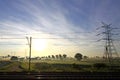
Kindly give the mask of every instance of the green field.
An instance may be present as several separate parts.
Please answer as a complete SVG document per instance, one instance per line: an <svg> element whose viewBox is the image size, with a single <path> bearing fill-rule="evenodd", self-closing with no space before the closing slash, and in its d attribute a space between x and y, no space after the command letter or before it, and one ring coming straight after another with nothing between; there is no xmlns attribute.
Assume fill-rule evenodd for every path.
<svg viewBox="0 0 120 80"><path fill-rule="evenodd" d="M35 60L31 62L31 68L30 66L31 70L30 71L33 72L120 72L120 61L114 61L112 64L108 64L110 63L103 61L105 60L95 59L90 59L79 61L77 61L73 59L74 60ZM28 61L0 61L0 72L28 72L29 70L28 69L29 65L28 67Z"/></svg>

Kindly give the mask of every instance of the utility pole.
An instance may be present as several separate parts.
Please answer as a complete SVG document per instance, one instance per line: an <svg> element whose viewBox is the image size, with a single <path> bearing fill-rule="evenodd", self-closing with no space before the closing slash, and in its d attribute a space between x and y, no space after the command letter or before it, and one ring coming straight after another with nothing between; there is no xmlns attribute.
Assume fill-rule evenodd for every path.
<svg viewBox="0 0 120 80"><path fill-rule="evenodd" d="M26 37L28 41L29 49L29 67L28 69L30 72L31 68L31 53L32 41L32 37Z"/></svg>
<svg viewBox="0 0 120 80"><path fill-rule="evenodd" d="M103 59L104 57L107 61L108 60L109 63L111 63L114 58L115 57L119 57L115 47L113 43L112 35L116 35L117 34L113 34L112 31L113 29L117 29L116 28L112 28L110 23L109 25L104 23L105 22L102 22L103 26L100 27L104 29L104 32L103 32L97 35L104 34L105 36L106 37L100 40L105 40L105 47L104 45L105 49Z"/></svg>

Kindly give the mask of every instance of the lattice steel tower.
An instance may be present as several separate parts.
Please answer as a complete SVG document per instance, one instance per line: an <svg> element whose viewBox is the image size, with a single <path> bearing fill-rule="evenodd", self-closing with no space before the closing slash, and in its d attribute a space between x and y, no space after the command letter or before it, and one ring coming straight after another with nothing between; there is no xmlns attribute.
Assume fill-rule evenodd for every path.
<svg viewBox="0 0 120 80"><path fill-rule="evenodd" d="M100 27L104 28L104 32L101 33L105 35L105 38L102 39L105 40L105 44L104 48L105 46L104 50L105 48L103 58L109 61L110 63L114 58L119 57L119 56L113 43L112 35L116 35L112 33L112 30L117 28L112 28L110 23L109 25L108 25L103 22L102 21L103 26Z"/></svg>

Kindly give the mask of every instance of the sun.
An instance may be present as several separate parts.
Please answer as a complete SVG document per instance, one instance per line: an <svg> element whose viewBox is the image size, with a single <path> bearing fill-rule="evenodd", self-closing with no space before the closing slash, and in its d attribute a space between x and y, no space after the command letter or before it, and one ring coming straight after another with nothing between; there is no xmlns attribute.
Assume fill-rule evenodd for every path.
<svg viewBox="0 0 120 80"><path fill-rule="evenodd" d="M47 41L43 39L35 39L37 40L33 40L32 45L33 49L37 51L41 51L45 49L47 46Z"/></svg>

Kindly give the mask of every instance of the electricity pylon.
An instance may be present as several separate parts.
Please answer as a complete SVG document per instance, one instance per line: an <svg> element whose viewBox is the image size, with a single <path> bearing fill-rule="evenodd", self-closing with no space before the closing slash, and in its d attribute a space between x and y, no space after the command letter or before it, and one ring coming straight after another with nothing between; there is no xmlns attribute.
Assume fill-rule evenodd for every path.
<svg viewBox="0 0 120 80"><path fill-rule="evenodd" d="M117 28L112 28L110 23L109 25L104 23L105 22L102 22L103 26L101 26L104 30L104 32L100 33L106 35L104 36L106 37L101 40L105 40L105 44L104 48L105 46L104 50L105 48L103 58L107 60L109 60L107 61L111 63L114 58L119 57L115 47L113 43L112 35L116 35L112 33L112 30ZM99 33L98 35L100 35Z"/></svg>

